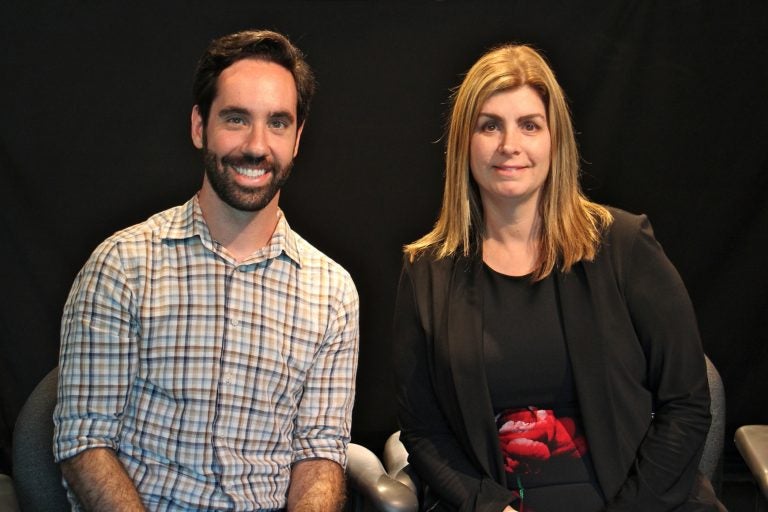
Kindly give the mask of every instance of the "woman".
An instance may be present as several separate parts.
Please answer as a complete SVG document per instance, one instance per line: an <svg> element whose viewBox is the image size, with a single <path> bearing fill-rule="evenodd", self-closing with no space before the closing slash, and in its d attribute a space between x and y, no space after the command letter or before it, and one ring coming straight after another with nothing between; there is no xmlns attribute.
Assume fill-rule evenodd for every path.
<svg viewBox="0 0 768 512"><path fill-rule="evenodd" d="M409 452L409 462L428 489L422 503L437 510L500 511L717 510L712 490L696 471L710 419L705 363L692 307L681 279L658 245L647 219L587 201L578 184L578 156L571 121L562 90L544 59L530 47L509 45L488 52L471 68L454 97L447 137L445 188L440 216L433 230L408 246L396 304L394 347L401 438Z"/></svg>

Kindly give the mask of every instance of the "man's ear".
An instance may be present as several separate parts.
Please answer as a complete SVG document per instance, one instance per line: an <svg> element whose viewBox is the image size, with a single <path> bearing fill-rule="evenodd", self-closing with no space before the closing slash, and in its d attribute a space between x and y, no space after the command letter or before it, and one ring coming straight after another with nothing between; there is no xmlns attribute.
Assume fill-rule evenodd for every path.
<svg viewBox="0 0 768 512"><path fill-rule="evenodd" d="M306 122L302 122L302 123L298 128L296 136L295 144L293 153L293 157L295 158L298 152L300 140L303 130L305 123Z"/></svg>
<svg viewBox="0 0 768 512"><path fill-rule="evenodd" d="M205 129L202 116L198 105L194 105L191 114L191 136L193 144L198 149L203 149L204 133L204 129Z"/></svg>

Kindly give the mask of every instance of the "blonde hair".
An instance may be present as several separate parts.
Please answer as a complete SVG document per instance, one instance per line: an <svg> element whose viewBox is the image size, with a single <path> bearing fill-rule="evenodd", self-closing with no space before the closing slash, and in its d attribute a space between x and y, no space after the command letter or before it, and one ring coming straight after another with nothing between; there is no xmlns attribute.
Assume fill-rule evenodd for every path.
<svg viewBox="0 0 768 512"><path fill-rule="evenodd" d="M540 224L538 260L532 276L537 281L549 275L557 264L566 272L578 261L594 259L598 249L602 230L612 222L612 215L603 206L590 202L582 193L579 183L579 155L575 140L570 113L562 90L549 66L539 53L526 45L505 45L487 52L470 69L459 88L452 94L452 105L446 140L445 183L441 210L434 228L423 237L403 248L411 261L429 249L437 259L453 256L459 249L464 256L480 250L484 233L483 212L478 187L471 175L469 166L471 137L482 105L495 93L528 85L539 94L545 106L551 139L551 166L540 197L539 206Z"/></svg>

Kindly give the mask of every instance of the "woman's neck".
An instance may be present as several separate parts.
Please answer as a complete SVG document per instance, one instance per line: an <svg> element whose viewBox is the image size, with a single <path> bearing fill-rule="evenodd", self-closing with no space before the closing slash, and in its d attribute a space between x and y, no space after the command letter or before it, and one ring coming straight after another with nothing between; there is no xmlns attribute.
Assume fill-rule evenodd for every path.
<svg viewBox="0 0 768 512"><path fill-rule="evenodd" d="M489 205L484 207L485 227L485 233L483 241L483 261L494 270L503 274L516 276L527 275L533 271L539 259L540 225L540 216L536 205L525 207L501 209Z"/></svg>

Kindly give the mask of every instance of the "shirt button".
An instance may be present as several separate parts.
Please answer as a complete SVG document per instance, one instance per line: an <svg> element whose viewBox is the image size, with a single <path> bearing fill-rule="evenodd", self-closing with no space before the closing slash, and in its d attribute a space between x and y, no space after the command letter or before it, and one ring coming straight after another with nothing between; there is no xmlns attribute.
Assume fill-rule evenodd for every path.
<svg viewBox="0 0 768 512"><path fill-rule="evenodd" d="M230 384L232 380L232 374L228 372L224 374L223 379L226 384Z"/></svg>
<svg viewBox="0 0 768 512"><path fill-rule="evenodd" d="M240 325L239 324L239 321L236 319L231 319L230 321L231 325L236 326Z"/></svg>

